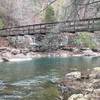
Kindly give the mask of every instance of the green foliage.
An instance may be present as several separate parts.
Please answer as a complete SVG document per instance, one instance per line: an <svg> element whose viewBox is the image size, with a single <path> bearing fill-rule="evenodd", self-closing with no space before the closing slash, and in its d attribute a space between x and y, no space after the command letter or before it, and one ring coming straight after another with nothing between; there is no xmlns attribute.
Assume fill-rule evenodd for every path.
<svg viewBox="0 0 100 100"><path fill-rule="evenodd" d="M45 22L54 22L56 18L55 19L55 14L54 10L52 6L50 6L46 9L45 14L45 19L44 17Z"/></svg>
<svg viewBox="0 0 100 100"><path fill-rule="evenodd" d="M59 94L58 90L53 87L49 87L45 90L44 91L43 95L44 99L45 100L56 100L56 99L59 95Z"/></svg>
<svg viewBox="0 0 100 100"><path fill-rule="evenodd" d="M2 19L0 19L0 28L1 30L4 26L4 23Z"/></svg>
<svg viewBox="0 0 100 100"><path fill-rule="evenodd" d="M92 49L96 47L96 42L94 41L92 35L91 37L91 33L90 33L85 32L81 33L77 36L79 37L75 39L74 43L79 46L82 47L87 47Z"/></svg>

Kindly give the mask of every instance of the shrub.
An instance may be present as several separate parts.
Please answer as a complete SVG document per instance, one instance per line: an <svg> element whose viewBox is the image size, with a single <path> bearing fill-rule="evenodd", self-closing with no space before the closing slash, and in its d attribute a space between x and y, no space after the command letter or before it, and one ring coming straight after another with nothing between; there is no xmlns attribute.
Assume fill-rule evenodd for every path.
<svg viewBox="0 0 100 100"><path fill-rule="evenodd" d="M94 48L96 48L96 42L94 41L92 36L91 33L85 32L81 32L83 33L79 33L77 38L75 39L74 43L79 46L81 47L85 47L93 49Z"/></svg>
<svg viewBox="0 0 100 100"><path fill-rule="evenodd" d="M52 6L50 6L46 9L45 14L45 19L44 17L45 22L54 22L56 18L55 19L55 14L54 10Z"/></svg>
<svg viewBox="0 0 100 100"><path fill-rule="evenodd" d="M2 19L0 19L0 28L1 30L4 26L4 23Z"/></svg>

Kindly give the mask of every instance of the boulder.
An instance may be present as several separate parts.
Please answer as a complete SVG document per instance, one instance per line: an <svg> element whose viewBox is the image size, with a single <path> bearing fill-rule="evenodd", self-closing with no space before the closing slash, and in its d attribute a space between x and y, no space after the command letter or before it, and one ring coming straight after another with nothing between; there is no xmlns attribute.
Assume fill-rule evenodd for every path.
<svg viewBox="0 0 100 100"><path fill-rule="evenodd" d="M96 53L91 50L85 50L84 52L83 50L84 56L97 56L97 53Z"/></svg>
<svg viewBox="0 0 100 100"><path fill-rule="evenodd" d="M81 51L77 48L73 48L73 52L75 53L79 53Z"/></svg>
<svg viewBox="0 0 100 100"><path fill-rule="evenodd" d="M27 49L23 49L19 51L25 55L28 53L29 53L29 49L25 48Z"/></svg>
<svg viewBox="0 0 100 100"><path fill-rule="evenodd" d="M2 57L7 58L11 58L12 56L10 52L4 52L6 53L2 53Z"/></svg>
<svg viewBox="0 0 100 100"><path fill-rule="evenodd" d="M92 96L92 100L100 100L100 89L95 89L93 92Z"/></svg>
<svg viewBox="0 0 100 100"><path fill-rule="evenodd" d="M0 90L4 90L2 89L6 88L7 83L1 80L0 81Z"/></svg>
<svg viewBox="0 0 100 100"><path fill-rule="evenodd" d="M99 52L100 50L98 49L92 49L93 52Z"/></svg>
<svg viewBox="0 0 100 100"><path fill-rule="evenodd" d="M2 60L5 62L9 62L9 58L6 57L2 57Z"/></svg>
<svg viewBox="0 0 100 100"><path fill-rule="evenodd" d="M90 77L89 76L90 72L88 71L82 71L81 74L81 79L89 79Z"/></svg>
<svg viewBox="0 0 100 100"><path fill-rule="evenodd" d="M11 52L11 53L15 55L20 53L20 50L16 49L12 49Z"/></svg>
<svg viewBox="0 0 100 100"><path fill-rule="evenodd" d="M81 72L77 72L79 71L75 72L72 72L65 75L65 79L69 79L73 80L76 79L80 79L81 77Z"/></svg>
<svg viewBox="0 0 100 100"><path fill-rule="evenodd" d="M90 74L89 77L93 79L100 79L100 67L97 67L93 68L93 69Z"/></svg>
<svg viewBox="0 0 100 100"><path fill-rule="evenodd" d="M67 99L70 100L90 100L86 97L82 95L84 94L73 94L72 96Z"/></svg>
<svg viewBox="0 0 100 100"><path fill-rule="evenodd" d="M95 71L99 71L100 73L100 67L96 67L92 69Z"/></svg>

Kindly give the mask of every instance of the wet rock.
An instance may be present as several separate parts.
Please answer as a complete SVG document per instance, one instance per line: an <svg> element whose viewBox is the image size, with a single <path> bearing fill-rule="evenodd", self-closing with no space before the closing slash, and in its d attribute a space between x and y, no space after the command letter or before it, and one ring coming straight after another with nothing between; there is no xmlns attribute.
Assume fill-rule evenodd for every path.
<svg viewBox="0 0 100 100"><path fill-rule="evenodd" d="M6 88L7 83L1 80L0 81L0 90L4 90L2 89Z"/></svg>
<svg viewBox="0 0 100 100"><path fill-rule="evenodd" d="M70 80L80 79L81 77L81 72L77 72L79 71L75 72L72 72L65 75L65 79L72 79Z"/></svg>
<svg viewBox="0 0 100 100"><path fill-rule="evenodd" d="M6 57L2 57L2 60L5 62L9 62L9 58Z"/></svg>
<svg viewBox="0 0 100 100"><path fill-rule="evenodd" d="M7 83L2 80L0 80L0 87L2 85L6 85Z"/></svg>

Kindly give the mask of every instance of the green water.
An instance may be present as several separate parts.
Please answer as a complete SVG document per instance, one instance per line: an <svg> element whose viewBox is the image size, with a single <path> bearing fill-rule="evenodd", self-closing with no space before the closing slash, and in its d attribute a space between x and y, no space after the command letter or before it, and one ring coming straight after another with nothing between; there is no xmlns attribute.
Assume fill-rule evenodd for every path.
<svg viewBox="0 0 100 100"><path fill-rule="evenodd" d="M66 73L77 70L83 70L90 69L94 67L99 67L100 65L100 58L93 57L95 58L89 57L70 57L68 58L46 58L34 59L31 61L21 62L11 63L13 62L5 63L0 63L0 80L5 82L8 84L9 84L6 88L2 88L2 85L0 85L0 100L48 100L46 99L51 100L56 99L57 95L59 94L55 86L56 85L51 84L51 82L54 82L59 79L63 77Z"/></svg>

